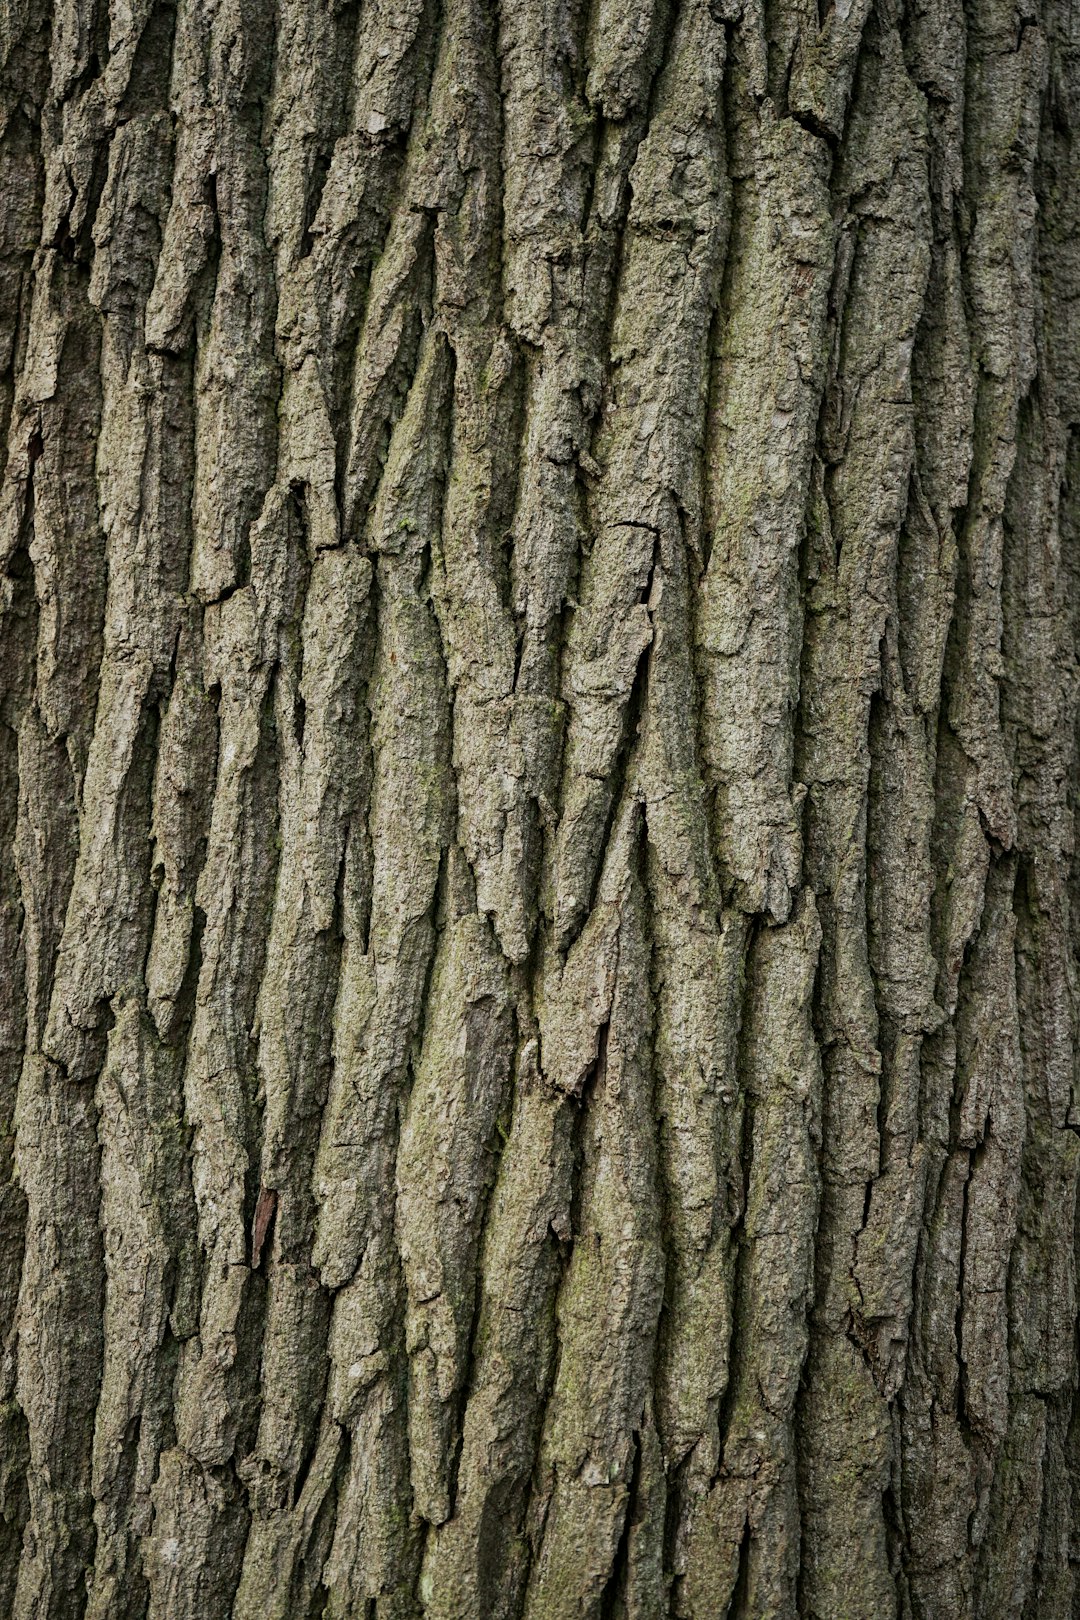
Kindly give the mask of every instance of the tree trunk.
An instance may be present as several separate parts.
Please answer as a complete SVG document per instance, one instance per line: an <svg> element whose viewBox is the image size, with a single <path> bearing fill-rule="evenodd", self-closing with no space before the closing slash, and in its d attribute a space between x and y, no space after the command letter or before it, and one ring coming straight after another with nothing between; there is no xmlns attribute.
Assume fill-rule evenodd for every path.
<svg viewBox="0 0 1080 1620"><path fill-rule="evenodd" d="M24 1620L711 1620L773 1616L1066 1619L1080 1612L1080 1414L1077 1345L1080 461L1080 20L1065 0L447 0L3 0L0 263L2 639L0 1129L0 1612Z"/></svg>

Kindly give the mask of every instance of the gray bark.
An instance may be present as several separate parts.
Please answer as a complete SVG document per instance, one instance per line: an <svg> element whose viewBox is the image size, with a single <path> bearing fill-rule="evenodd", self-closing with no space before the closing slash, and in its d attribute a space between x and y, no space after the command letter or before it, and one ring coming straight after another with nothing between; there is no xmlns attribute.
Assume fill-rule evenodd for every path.
<svg viewBox="0 0 1080 1620"><path fill-rule="evenodd" d="M0 958L0 1612L24 1620L712 1620L763 1617L1064 1620L1080 1613L1080 1415L1077 1338L1080 487L1080 13L1061 0L241 0L2 0L0 7Z"/></svg>

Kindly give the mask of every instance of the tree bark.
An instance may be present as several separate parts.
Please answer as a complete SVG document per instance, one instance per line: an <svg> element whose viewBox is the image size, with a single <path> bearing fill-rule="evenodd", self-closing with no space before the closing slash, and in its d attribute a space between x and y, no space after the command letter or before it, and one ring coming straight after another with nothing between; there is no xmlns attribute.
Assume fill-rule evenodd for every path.
<svg viewBox="0 0 1080 1620"><path fill-rule="evenodd" d="M1080 1613L1080 1415L1077 1340L1080 466L1080 21L1060 0L256 0L4 0L0 13L0 548L5 566L0 661L0 1612L24 1620L710 1620L763 1617L1062 1620Z"/></svg>

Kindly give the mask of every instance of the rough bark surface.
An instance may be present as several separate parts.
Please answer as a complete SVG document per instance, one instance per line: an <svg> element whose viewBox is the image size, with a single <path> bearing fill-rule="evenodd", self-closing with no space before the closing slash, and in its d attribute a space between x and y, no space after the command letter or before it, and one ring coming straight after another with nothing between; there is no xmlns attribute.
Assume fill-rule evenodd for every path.
<svg viewBox="0 0 1080 1620"><path fill-rule="evenodd" d="M1077 1341L1080 490L1080 12L1063 0L7 0L0 5L0 677L0 1613L25 1620L692 1620L759 1617L1065 1620L1080 1613L1080 1412Z"/></svg>

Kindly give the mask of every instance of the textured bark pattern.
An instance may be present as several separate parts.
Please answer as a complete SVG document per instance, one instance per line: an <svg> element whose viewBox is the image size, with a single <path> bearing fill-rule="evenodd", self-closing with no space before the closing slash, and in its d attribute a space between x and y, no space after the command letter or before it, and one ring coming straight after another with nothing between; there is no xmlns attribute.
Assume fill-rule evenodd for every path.
<svg viewBox="0 0 1080 1620"><path fill-rule="evenodd" d="M671 1620L779 1616L1063 1619L1080 1612L1080 1436L1076 1284L1080 500L1080 12L1061 0L36 0L0 5L0 542L4 563L0 792L0 1612L20 1620Z"/></svg>

